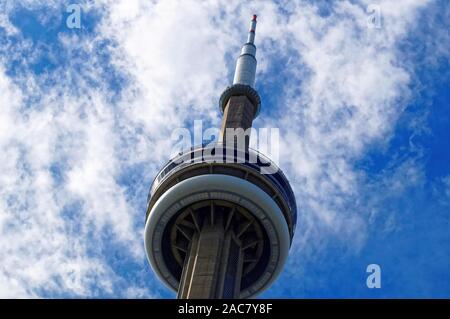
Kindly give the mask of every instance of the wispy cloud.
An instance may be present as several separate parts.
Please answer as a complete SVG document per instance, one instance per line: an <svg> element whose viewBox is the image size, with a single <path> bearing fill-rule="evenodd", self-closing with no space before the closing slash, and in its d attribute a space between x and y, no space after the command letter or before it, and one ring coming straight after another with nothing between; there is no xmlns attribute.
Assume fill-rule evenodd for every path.
<svg viewBox="0 0 450 319"><path fill-rule="evenodd" d="M152 179L169 155L171 131L179 126L191 126L194 119L202 119L212 126L219 126L218 96L231 80L235 58L245 37L249 17L255 12L259 14L257 86L263 98L263 112L254 125L281 127L282 147L281 165L292 182L297 198L300 216L287 274L291 276L307 263L313 261L330 242L337 240L354 253L364 246L368 228L382 197L367 197L380 184L394 193L424 177L413 161L382 173L378 181L368 183L367 171L355 164L374 145L383 148L388 142L399 118L413 98L412 84L417 80L413 63L399 45L410 33L429 1L380 1L382 24L380 29L367 28L369 1L280 1L156 1L122 0L83 4L82 30L70 30L65 27L65 7L56 2L29 1L20 5L1 3L0 30L4 40L0 41L0 158L2 165L0 182L0 296L111 296L138 297L168 295L154 277L144 259L142 240L146 196ZM14 16L21 13L42 29L31 28L14 20ZM395 217L386 221L386 231L395 228ZM439 55L448 57L446 46L439 46Z"/></svg>

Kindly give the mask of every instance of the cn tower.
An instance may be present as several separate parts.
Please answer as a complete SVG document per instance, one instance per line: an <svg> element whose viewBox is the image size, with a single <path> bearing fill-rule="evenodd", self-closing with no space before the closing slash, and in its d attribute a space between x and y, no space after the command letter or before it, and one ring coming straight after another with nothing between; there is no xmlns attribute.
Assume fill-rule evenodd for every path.
<svg viewBox="0 0 450 319"><path fill-rule="evenodd" d="M149 193L145 230L145 247L147 256L152 268L160 280L177 293L178 298L186 299L203 298L249 298L258 295L274 282L282 270L288 255L295 229L297 214L296 201L288 180L280 169L265 156L249 147L249 134L234 134L240 131L248 132L259 113L261 105L260 96L254 87L257 61L255 41L256 19L255 14L252 19L247 41L243 46L237 61L233 84L222 93L219 104L223 117L218 142L213 145L200 145L185 151L170 160L155 177ZM273 168L269 173L263 170L269 166Z"/></svg>

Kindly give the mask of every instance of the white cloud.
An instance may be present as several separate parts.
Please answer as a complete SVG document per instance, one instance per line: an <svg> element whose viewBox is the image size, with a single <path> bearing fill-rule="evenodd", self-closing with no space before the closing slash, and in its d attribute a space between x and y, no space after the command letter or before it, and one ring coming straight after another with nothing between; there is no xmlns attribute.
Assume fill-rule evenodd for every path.
<svg viewBox="0 0 450 319"><path fill-rule="evenodd" d="M30 73L18 80L29 87L19 90L1 70L0 75L0 144L3 169L0 174L0 296L40 296L40 290L68 291L76 295L93 295L92 286L105 292L114 292L114 285L121 277L105 262L101 233L110 229L115 244L122 245L138 263L142 261L142 232L144 212L140 206L152 178L167 158L171 144L170 135L175 128L192 124L193 119L205 119L218 126L220 119L217 104L220 93L229 83L233 62L244 40L250 14L258 13L258 86L269 86L275 79L274 67L287 61L281 72L288 77L278 81L277 105L262 105L279 109L279 118L259 118L256 125L281 127L284 150L281 163L296 192L300 214L294 251L302 251L302 258L311 258L329 239L352 240L350 246L357 249L364 244L367 215L359 200L361 186L365 181L363 172L353 168L354 161L363 154L367 146L388 138L411 93L408 85L414 75L404 65L396 44L413 28L417 13L427 1L379 1L383 18L383 29L366 29L366 5L345 1L336 2L330 15L321 15L313 4L303 1L276 4L266 1L243 3L236 1L101 1L96 9L102 8L104 16L95 38L84 38L75 32L59 38L70 58L68 64L48 76L65 80L50 87L42 85L43 78ZM102 62L96 55L96 43L106 39L112 41L113 60L107 67L109 73L118 72L127 79L118 101L111 102L111 93L106 83ZM128 188L118 181L132 165L140 165L145 180L132 181ZM129 284L123 295L140 297L149 294L143 282ZM43 97L31 110L24 107L24 99L33 94ZM69 220L64 215L64 209L73 204L80 204ZM61 182L51 174L52 165L59 166ZM77 49L87 53L90 60L76 56ZM89 79L95 80L99 85L90 85ZM7 20L0 17L0 26Z"/></svg>
<svg viewBox="0 0 450 319"><path fill-rule="evenodd" d="M104 245L119 245L128 252L130 258L140 262L144 259L140 232L135 230L133 214L138 214L142 218L144 212L134 211L135 207L125 201L125 188L117 183L120 171L117 153L122 151L117 144L120 140L115 132L115 117L111 105L104 100L109 96L102 91L91 88L86 89L86 83L79 81L78 89L85 94L74 94L71 89L63 84L46 87L40 78L30 73L21 75L17 80L31 86L21 90L7 78L2 68L0 74L0 83L2 112L0 116L0 141L2 168L0 175L0 257L2 264L0 271L0 296L5 297L39 296L46 292L79 296L92 296L101 291L103 295L114 293L114 284L120 280L104 259ZM30 93L41 97L31 108L27 108L25 102ZM102 237L107 228L115 236L104 243ZM97 66L92 59L91 75L98 79ZM66 70L55 70L63 78ZM71 69L72 76L77 76L77 69ZM136 289L146 290L139 283Z"/></svg>
<svg viewBox="0 0 450 319"><path fill-rule="evenodd" d="M8 34L13 34L17 32L17 30L10 22L8 16L3 13L0 13L0 28L3 28L6 32Z"/></svg>
<svg viewBox="0 0 450 319"><path fill-rule="evenodd" d="M367 146L387 139L395 126L396 120L409 102L411 74L402 65L405 57L399 54L397 44L413 27L416 13L425 3L405 1L393 6L391 2L380 2L383 24L381 29L370 29L366 27L367 15L365 11L366 6L343 1L336 2L330 15L319 16L313 6L298 6L286 24L286 32L290 39L282 49L296 52L301 59L289 65L292 78L284 87L287 97L282 103L286 105L285 115L278 124L285 129L285 165L290 168L288 176L293 178L301 213L300 218L306 225L299 225L298 248L305 255L309 252L317 252L316 237L323 236L323 231L328 230L337 238L356 248L364 244L365 214L360 192L365 182L363 171L354 170L353 164L363 153ZM310 227L317 231L301 232Z"/></svg>
<svg viewBox="0 0 450 319"><path fill-rule="evenodd" d="M59 292L65 291L77 294L89 294L87 287L93 275L99 279L99 285L107 289L110 280L105 274L107 270L101 261L86 256L84 240L67 232L66 224L61 215L61 206L57 204L58 190L53 184L48 168L53 152L51 148L53 143L50 116L47 112L26 114L18 112L22 99L21 92L4 76L4 71L0 69L0 88L2 92L1 103L2 107L0 141L2 169L0 173L0 228L1 232L0 243L0 260L2 260L0 271L0 297L38 296L38 289L54 289ZM56 288L54 278L60 283Z"/></svg>

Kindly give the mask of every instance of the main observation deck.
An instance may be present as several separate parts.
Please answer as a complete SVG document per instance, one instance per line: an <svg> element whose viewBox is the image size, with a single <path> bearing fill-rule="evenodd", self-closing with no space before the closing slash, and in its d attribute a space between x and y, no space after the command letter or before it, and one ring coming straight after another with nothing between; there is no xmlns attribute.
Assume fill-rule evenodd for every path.
<svg viewBox="0 0 450 319"><path fill-rule="evenodd" d="M275 163L258 151L251 149L246 150L228 149L219 144L194 147L172 158L163 168L155 178L149 191L146 227L146 248L148 257L152 266L162 281L175 291L179 290L188 251L192 244L192 238L201 223L222 223L226 229L233 227L237 237L243 248L243 269L240 287L240 297L244 298L254 296L266 288L279 274L286 258L294 234L297 217L297 208L294 193L285 175Z"/></svg>

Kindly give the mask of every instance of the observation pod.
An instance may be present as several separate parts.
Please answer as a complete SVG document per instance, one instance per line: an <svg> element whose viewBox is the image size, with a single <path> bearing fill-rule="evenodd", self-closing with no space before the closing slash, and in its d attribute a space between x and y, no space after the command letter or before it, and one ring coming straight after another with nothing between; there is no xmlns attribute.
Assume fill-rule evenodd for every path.
<svg viewBox="0 0 450 319"><path fill-rule="evenodd" d="M148 200L147 220L145 230L145 246L148 258L155 272L163 282L175 291L179 291L183 273L189 272L189 253L193 246L198 245L200 231L206 227L212 232L221 232L222 244L214 236L210 236L210 240L216 239L218 248L212 253L220 255L221 245L230 245L228 256L218 256L215 267L234 265L229 260L237 259L236 267L225 267L219 275L226 278L217 278L215 285L222 283L222 287L213 286L210 298L247 298L256 296L269 286L277 277L281 271L286 260L296 225L297 211L294 194L284 174L274 163L257 151L250 149L244 153L234 149L230 152L223 150L223 161L219 161L215 153L220 147L212 150L207 145L189 150L174 158L162 169L153 182ZM272 174L262 174L269 166ZM234 150L234 156L226 156Z"/></svg>

